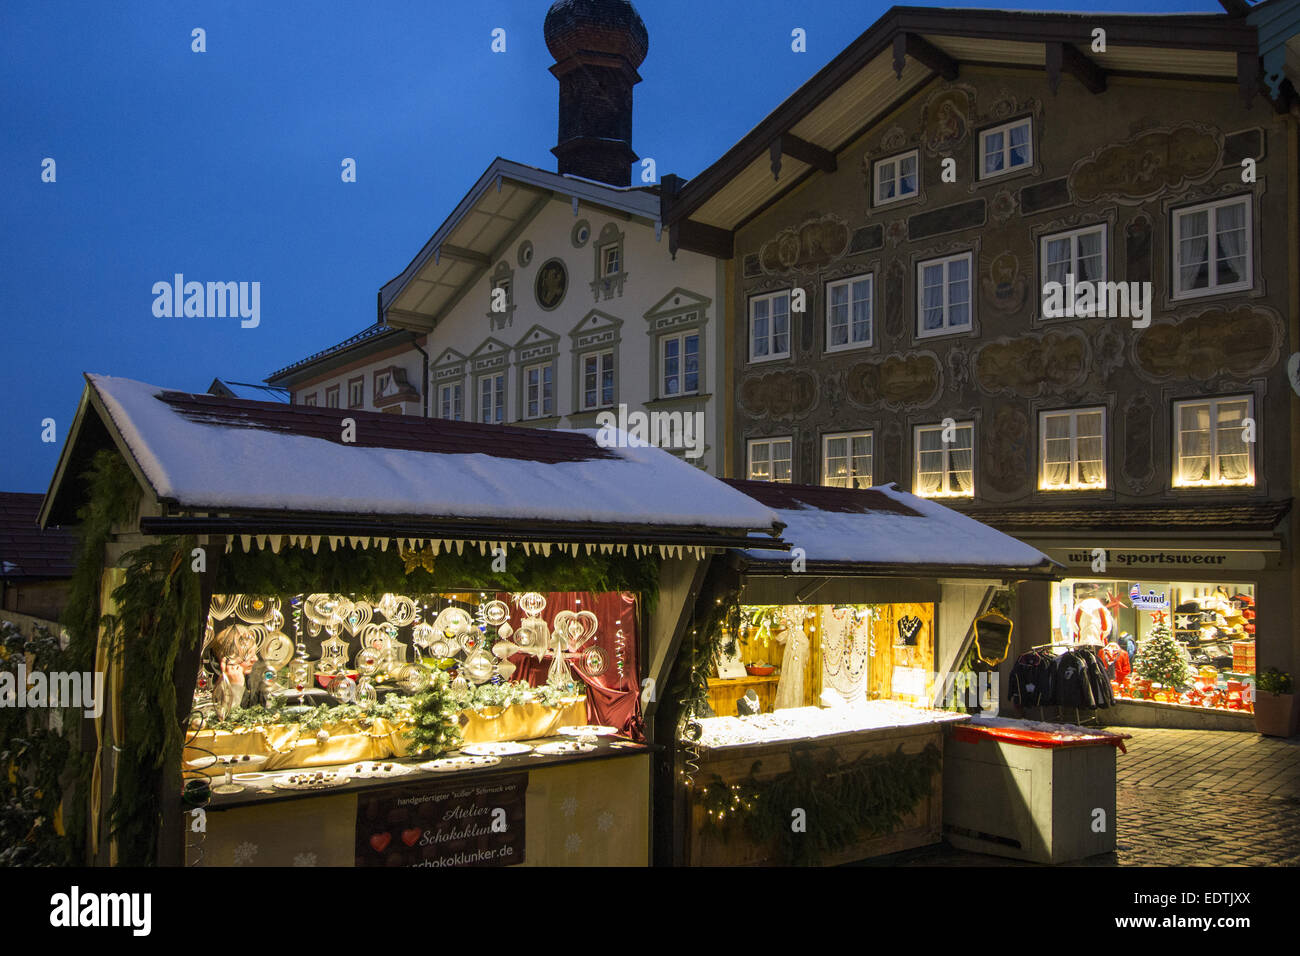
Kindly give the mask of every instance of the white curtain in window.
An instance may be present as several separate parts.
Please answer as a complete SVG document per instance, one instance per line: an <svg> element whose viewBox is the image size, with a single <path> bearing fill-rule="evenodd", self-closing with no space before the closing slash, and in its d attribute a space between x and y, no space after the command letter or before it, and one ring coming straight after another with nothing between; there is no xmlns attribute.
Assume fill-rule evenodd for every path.
<svg viewBox="0 0 1300 956"><path fill-rule="evenodd" d="M1218 404L1217 415L1217 436L1218 470L1217 478L1222 481L1245 482L1249 476L1249 445L1244 439L1242 424L1246 411L1246 402L1227 402Z"/></svg>
<svg viewBox="0 0 1300 956"><path fill-rule="evenodd" d="M923 329L928 331L943 328L944 281L944 270L942 265L923 267Z"/></svg>
<svg viewBox="0 0 1300 956"><path fill-rule="evenodd" d="M1102 413L1097 412L1079 414L1076 419L1076 446L1078 462L1078 480L1080 484L1087 486L1103 485L1103 460Z"/></svg>
<svg viewBox="0 0 1300 956"><path fill-rule="evenodd" d="M1246 240L1245 219L1245 204L1238 203L1216 209L1217 257L1216 284L1231 284L1245 280L1245 244Z"/></svg>
<svg viewBox="0 0 1300 956"><path fill-rule="evenodd" d="M949 491L965 495L973 493L973 462L972 433L970 428L959 428L956 435L957 441L950 451L950 459L951 479Z"/></svg>
<svg viewBox="0 0 1300 956"><path fill-rule="evenodd" d="M1051 415L1044 418L1044 472L1043 476L1044 486L1050 488L1067 486L1071 480L1070 415Z"/></svg>
<svg viewBox="0 0 1300 956"><path fill-rule="evenodd" d="M1208 281L1208 211L1201 211L1180 216L1179 266L1180 274L1179 287L1184 290L1205 287Z"/></svg>
<svg viewBox="0 0 1300 956"><path fill-rule="evenodd" d="M1078 246L1078 273L1076 277L1076 281L1100 281L1103 277L1103 267L1101 250L1102 236L1099 231L1080 234L1077 238Z"/></svg>
<svg viewBox="0 0 1300 956"><path fill-rule="evenodd" d="M919 446L917 468L917 493L923 496L931 496L942 493L944 482L943 463L944 455L940 429L928 429L918 432Z"/></svg>
<svg viewBox="0 0 1300 956"><path fill-rule="evenodd" d="M1209 404L1182 406L1179 418L1179 454L1178 473L1179 483L1186 484L1202 482L1209 478L1210 444Z"/></svg>

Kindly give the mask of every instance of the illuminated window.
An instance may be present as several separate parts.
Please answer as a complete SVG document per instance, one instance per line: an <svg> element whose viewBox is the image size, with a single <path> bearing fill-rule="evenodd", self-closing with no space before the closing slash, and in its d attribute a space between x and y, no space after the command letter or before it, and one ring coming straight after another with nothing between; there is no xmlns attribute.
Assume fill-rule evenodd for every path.
<svg viewBox="0 0 1300 956"><path fill-rule="evenodd" d="M1253 399L1249 396L1174 402L1175 460L1173 483L1176 487L1231 486L1253 486L1255 482L1254 465L1254 421L1252 415Z"/></svg>
<svg viewBox="0 0 1300 956"><path fill-rule="evenodd" d="M747 472L749 480L763 480L789 483L792 479L792 439L788 437L770 439L752 440L748 442L748 467Z"/></svg>
<svg viewBox="0 0 1300 956"><path fill-rule="evenodd" d="M838 487L861 488L870 487L872 483L873 455L873 435L869 430L823 436L823 485Z"/></svg>
<svg viewBox="0 0 1300 956"><path fill-rule="evenodd" d="M943 425L919 426L915 429L916 466L915 494L927 497L974 497L973 462L973 422L958 422L946 429Z"/></svg>

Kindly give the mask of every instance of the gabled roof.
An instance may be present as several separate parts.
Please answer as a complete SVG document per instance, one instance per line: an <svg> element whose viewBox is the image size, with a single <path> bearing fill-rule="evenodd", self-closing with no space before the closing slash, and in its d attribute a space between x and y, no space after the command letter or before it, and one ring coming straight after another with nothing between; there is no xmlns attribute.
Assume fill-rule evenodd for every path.
<svg viewBox="0 0 1300 956"><path fill-rule="evenodd" d="M987 64L1042 69L1066 83L1082 82L1096 93L1104 89L1107 75L1152 75L1239 83L1253 91L1258 64L1256 30L1243 19L1221 14L1124 15L1106 12L1062 13L907 7L893 7L706 170L683 185L665 176L663 221L670 229L670 246L730 257L731 233L814 172L835 170L837 154L934 77L957 78L963 64ZM1093 29L1105 29L1106 52L1092 52ZM780 176L773 175L774 157Z"/></svg>
<svg viewBox="0 0 1300 956"><path fill-rule="evenodd" d="M30 580L51 580L71 578L76 566L77 539L74 534L54 529L41 530L38 521L43 496L39 494L0 492L0 579L15 581Z"/></svg>
<svg viewBox="0 0 1300 956"><path fill-rule="evenodd" d="M650 225L658 222L660 209L657 187L616 187L571 175L563 175L497 157L403 272L381 287L379 299L380 316L388 325L428 332L474 282L503 256L508 246L549 201L557 197L619 213Z"/></svg>
<svg viewBox="0 0 1300 956"><path fill-rule="evenodd" d="M332 361L342 360L345 355L349 358L375 353L411 340L413 336L410 332L376 323L337 344L308 356L271 374L264 381L275 387L285 387L296 383L329 366Z"/></svg>
<svg viewBox="0 0 1300 956"><path fill-rule="evenodd" d="M87 460L92 451L82 440L118 448L166 511L163 518L144 518L141 528L194 533L401 535L486 540L607 541L727 546L750 533L769 534L780 548L776 513L666 452L650 447L601 448L592 432L526 429L355 411L236 400L177 392L122 378L88 375L86 391L42 512L43 523L69 521L79 501L68 462ZM87 420L102 424L97 439ZM344 430L349 418L355 426L350 436Z"/></svg>
<svg viewBox="0 0 1300 956"><path fill-rule="evenodd" d="M727 484L774 510L786 526L781 535L796 549L803 549L807 574L877 574L905 575L923 572L939 576L1053 578L1059 565L1039 550L939 503L903 491L895 484L859 489L726 479ZM740 552L741 567L747 571L791 574L792 555L758 547Z"/></svg>

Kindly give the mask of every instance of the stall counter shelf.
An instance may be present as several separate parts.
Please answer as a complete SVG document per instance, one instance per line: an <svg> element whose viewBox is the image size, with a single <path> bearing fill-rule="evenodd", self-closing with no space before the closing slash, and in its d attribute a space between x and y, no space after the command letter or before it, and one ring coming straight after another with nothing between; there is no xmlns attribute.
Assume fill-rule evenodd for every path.
<svg viewBox="0 0 1300 956"><path fill-rule="evenodd" d="M877 700L846 708L796 708L742 718L718 717L699 720L703 732L698 743L698 770L691 773L693 784L686 789L687 812L691 825L683 863L696 866L781 865L775 846L757 844L738 834L725 839L707 828L700 791L717 777L730 784L747 780L757 761L761 764L753 777L760 785L789 771L795 754L810 754L814 760L826 757L831 750L840 764L893 753L920 754L930 744L942 752L946 727L969 721L967 714L912 707L895 701ZM931 779L929 790L897 827L886 833L868 834L819 860L822 865L837 865L940 842L942 838L943 774L941 768Z"/></svg>

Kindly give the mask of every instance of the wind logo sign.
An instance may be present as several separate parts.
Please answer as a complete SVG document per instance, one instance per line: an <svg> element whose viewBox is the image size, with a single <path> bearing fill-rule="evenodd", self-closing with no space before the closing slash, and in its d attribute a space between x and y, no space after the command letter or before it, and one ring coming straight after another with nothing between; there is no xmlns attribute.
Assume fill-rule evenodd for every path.
<svg viewBox="0 0 1300 956"><path fill-rule="evenodd" d="M256 328L260 323L260 281L207 282L185 281L183 274L174 274L172 282L160 281L153 284L152 291L154 296L153 315L160 318L215 318L238 317L242 328Z"/></svg>
<svg viewBox="0 0 1300 956"><path fill-rule="evenodd" d="M1164 610L1170 606L1165 593L1158 593L1153 589L1149 589L1146 595L1142 594L1139 584L1134 583L1131 588L1129 595L1132 608L1139 610Z"/></svg>
<svg viewBox="0 0 1300 956"><path fill-rule="evenodd" d="M1065 283L1050 281L1043 285L1042 311L1044 318L1132 318L1134 328L1146 328L1150 325L1153 299L1152 282L1116 282L1084 280L1076 282L1074 273L1067 273Z"/></svg>
<svg viewBox="0 0 1300 956"><path fill-rule="evenodd" d="M601 447L633 447L650 445L666 449L684 449L684 456L689 459L699 459L704 453L704 412L629 411L627 405L619 404L617 413L605 410L596 415L598 427L597 442Z"/></svg>

